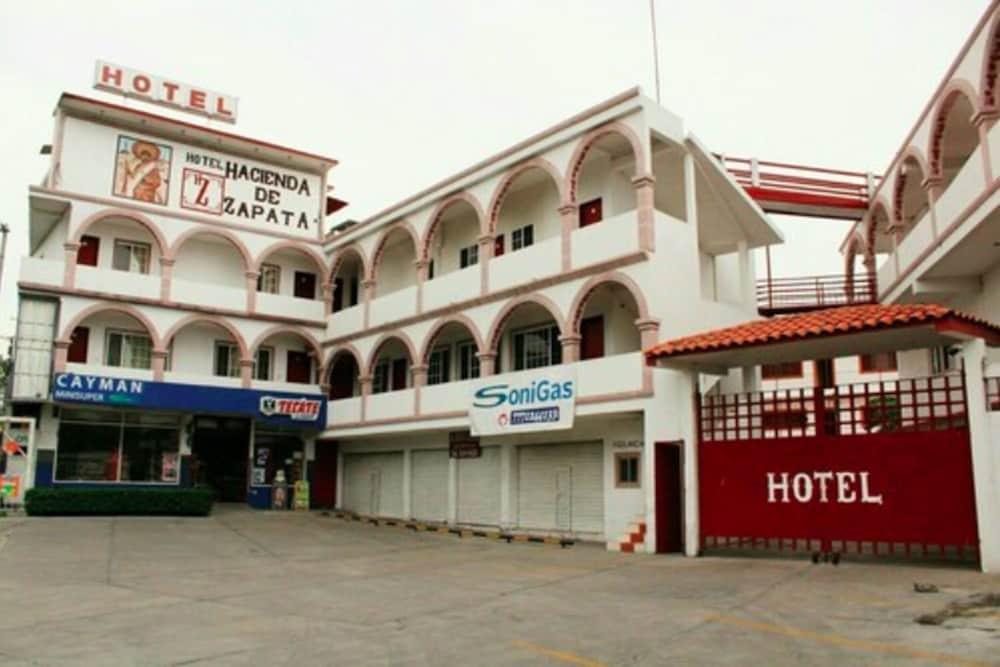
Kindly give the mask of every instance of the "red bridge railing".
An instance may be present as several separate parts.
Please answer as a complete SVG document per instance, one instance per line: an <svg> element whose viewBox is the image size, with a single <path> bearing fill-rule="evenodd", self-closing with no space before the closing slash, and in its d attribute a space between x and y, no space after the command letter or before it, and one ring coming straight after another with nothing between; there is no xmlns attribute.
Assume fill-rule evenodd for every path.
<svg viewBox="0 0 1000 667"><path fill-rule="evenodd" d="M721 155L716 155L724 167L747 192L765 211L779 213L860 219L868 207L871 196L878 184L878 177L870 173L831 169Z"/></svg>
<svg viewBox="0 0 1000 667"><path fill-rule="evenodd" d="M817 276L765 279L757 281L756 292L758 309L761 314L768 315L793 313L837 306L873 303L877 301L874 275L860 275L852 277L838 274Z"/></svg>

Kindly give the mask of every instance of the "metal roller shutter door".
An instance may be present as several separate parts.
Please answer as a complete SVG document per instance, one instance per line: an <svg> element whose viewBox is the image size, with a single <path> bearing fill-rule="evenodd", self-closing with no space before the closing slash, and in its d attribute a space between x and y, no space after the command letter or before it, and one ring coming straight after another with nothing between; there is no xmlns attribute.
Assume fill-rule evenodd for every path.
<svg viewBox="0 0 1000 667"><path fill-rule="evenodd" d="M459 523L496 526L500 521L500 448L496 446L482 447L482 453L479 459L457 459L458 477L457 518Z"/></svg>
<svg viewBox="0 0 1000 667"><path fill-rule="evenodd" d="M588 443L518 446L518 527L530 529L604 534L603 444Z"/></svg>
<svg viewBox="0 0 1000 667"><path fill-rule="evenodd" d="M443 521L447 520L448 502L449 457L448 450L412 450L411 507L413 518L428 521Z"/></svg>
<svg viewBox="0 0 1000 667"><path fill-rule="evenodd" d="M403 511L402 485L403 477L403 459L401 451L388 453L344 454L344 503L345 509L365 515L400 517Z"/></svg>

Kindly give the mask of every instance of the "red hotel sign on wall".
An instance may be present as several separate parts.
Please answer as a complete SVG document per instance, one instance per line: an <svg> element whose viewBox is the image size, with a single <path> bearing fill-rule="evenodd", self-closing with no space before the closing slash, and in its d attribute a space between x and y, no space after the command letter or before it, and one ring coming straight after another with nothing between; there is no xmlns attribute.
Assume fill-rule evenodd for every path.
<svg viewBox="0 0 1000 667"><path fill-rule="evenodd" d="M231 123L236 123L238 98L174 80L127 68L103 61L97 61L95 69L94 88L126 96Z"/></svg>
<svg viewBox="0 0 1000 667"><path fill-rule="evenodd" d="M711 538L741 538L821 540L829 548L829 541L878 542L966 547L978 544L969 440L967 430L956 429L924 432L891 432L861 436L828 436L705 442L699 448L701 532L704 540Z"/></svg>

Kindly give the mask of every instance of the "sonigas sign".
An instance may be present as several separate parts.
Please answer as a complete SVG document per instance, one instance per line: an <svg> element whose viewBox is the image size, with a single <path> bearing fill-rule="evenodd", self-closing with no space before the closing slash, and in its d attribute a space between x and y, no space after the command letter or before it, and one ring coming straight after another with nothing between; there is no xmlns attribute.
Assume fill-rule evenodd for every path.
<svg viewBox="0 0 1000 667"><path fill-rule="evenodd" d="M94 88L122 95L231 123L236 123L238 99L221 93L103 61L96 61Z"/></svg>

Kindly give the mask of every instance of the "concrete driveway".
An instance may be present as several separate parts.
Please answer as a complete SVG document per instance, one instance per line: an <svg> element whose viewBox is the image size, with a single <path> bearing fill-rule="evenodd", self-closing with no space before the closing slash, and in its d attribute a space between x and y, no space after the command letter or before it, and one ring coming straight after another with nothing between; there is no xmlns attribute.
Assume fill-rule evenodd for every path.
<svg viewBox="0 0 1000 667"><path fill-rule="evenodd" d="M318 514L279 514L221 507L208 519L132 518L0 518L0 662L4 664L186 665L191 664L343 665L366 664L488 665L879 664L1000 664L1000 607L933 626L915 624L913 618L977 592L1000 591L1000 578L964 569L873 564L814 565L804 560L685 558L608 553L596 546L579 545L568 549L537 544L513 544L347 522ZM914 581L937 584L940 593L920 594L913 591Z"/></svg>

